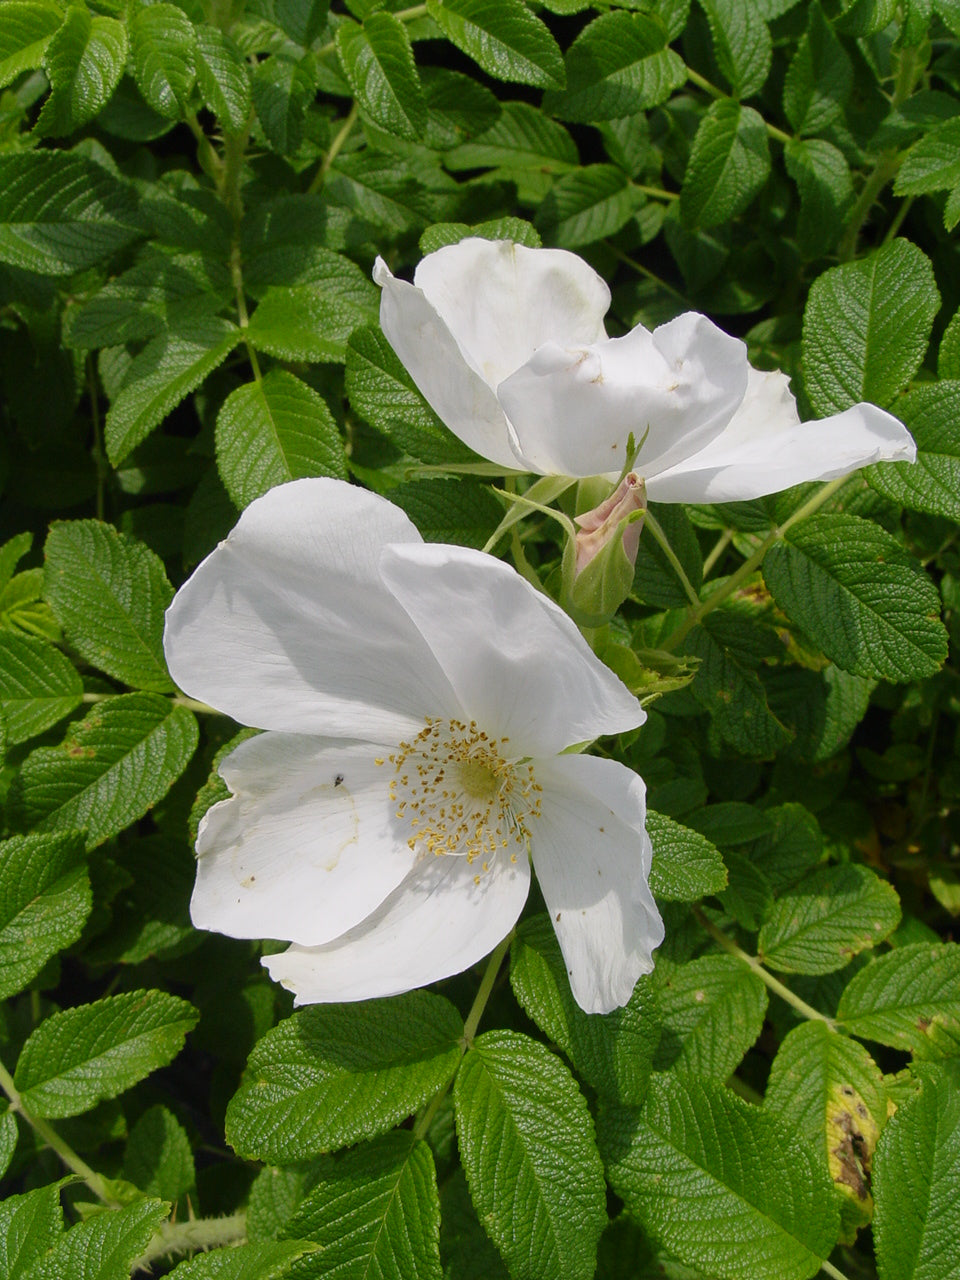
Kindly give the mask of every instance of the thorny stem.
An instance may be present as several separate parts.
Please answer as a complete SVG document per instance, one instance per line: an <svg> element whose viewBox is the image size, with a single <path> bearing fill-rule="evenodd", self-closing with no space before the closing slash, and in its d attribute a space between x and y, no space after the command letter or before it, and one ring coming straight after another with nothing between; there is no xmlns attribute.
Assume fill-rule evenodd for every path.
<svg viewBox="0 0 960 1280"><path fill-rule="evenodd" d="M166 1255L183 1253L242 1243L246 1238L246 1216L244 1211L229 1216L218 1218L188 1220L180 1223L168 1222L162 1224L151 1240L146 1250L131 1266L131 1270L145 1269L153 1262Z"/></svg>
<svg viewBox="0 0 960 1280"><path fill-rule="evenodd" d="M746 952L716 926L700 909L695 907L694 914L699 923L722 948L748 966L770 990L779 996L807 1020L825 1022L832 1030L835 1025L833 1021L804 1001L767 971L760 961Z"/></svg>
<svg viewBox="0 0 960 1280"><path fill-rule="evenodd" d="M307 194L315 194L321 189L329 171L348 138L359 116L359 102L355 100L341 127L335 136L321 162L319 169L307 189Z"/></svg>
<svg viewBox="0 0 960 1280"><path fill-rule="evenodd" d="M709 613L729 597L759 568L771 546L782 538L791 527L815 512L839 490L849 477L843 476L827 483L818 492L768 535L754 553L715 591L695 608L691 609L684 623L659 646L668 652L673 651L693 628Z"/></svg>
<svg viewBox="0 0 960 1280"><path fill-rule="evenodd" d="M648 508L644 516L644 522L659 545L669 563L677 576L694 608L699 608L701 602L676 554L673 550L661 526Z"/></svg>
<svg viewBox="0 0 960 1280"><path fill-rule="evenodd" d="M470 1046L494 986L504 958L512 942L516 930L511 930L489 956L477 993L464 1024L464 1030L461 1042L461 1056ZM413 1138L422 1139L427 1134L439 1107L449 1091L456 1076L456 1071L429 1102L413 1129Z"/></svg>
<svg viewBox="0 0 960 1280"><path fill-rule="evenodd" d="M9 1100L10 1108L19 1114L34 1130L41 1139L53 1150L68 1169L82 1179L93 1194L110 1208L119 1208L119 1203L109 1192L106 1180L92 1169L56 1132L46 1120L32 1115L24 1104L11 1076L0 1062L0 1086Z"/></svg>

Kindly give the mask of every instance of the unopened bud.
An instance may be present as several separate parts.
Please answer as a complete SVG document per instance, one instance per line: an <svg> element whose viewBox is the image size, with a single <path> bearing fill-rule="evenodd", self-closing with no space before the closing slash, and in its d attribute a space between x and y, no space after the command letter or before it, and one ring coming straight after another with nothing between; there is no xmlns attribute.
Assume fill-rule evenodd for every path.
<svg viewBox="0 0 960 1280"><path fill-rule="evenodd" d="M646 505L645 485L642 478L631 471L620 483L615 491L596 507L575 518L580 528L574 541L568 542L564 555L563 571L565 604L577 622L586 626L600 626L611 619L632 588L635 564Z"/></svg>

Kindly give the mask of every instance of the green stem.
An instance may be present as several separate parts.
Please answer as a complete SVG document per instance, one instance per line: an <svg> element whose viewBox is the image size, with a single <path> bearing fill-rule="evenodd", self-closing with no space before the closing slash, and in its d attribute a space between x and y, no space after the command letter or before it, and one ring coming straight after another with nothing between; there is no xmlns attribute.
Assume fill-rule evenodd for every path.
<svg viewBox="0 0 960 1280"><path fill-rule="evenodd" d="M631 183L632 187L636 190L653 198L670 201L675 201L680 198L678 193L659 188L637 183Z"/></svg>
<svg viewBox="0 0 960 1280"><path fill-rule="evenodd" d="M197 141L198 151L198 159L200 166L218 186L222 179L224 165L223 162L203 130L194 112L188 112L185 117L185 122Z"/></svg>
<svg viewBox="0 0 960 1280"><path fill-rule="evenodd" d="M502 536L529 513L529 509L538 509L556 518L557 513L545 505L557 499L575 483L574 478L548 475L542 477L532 484L523 496L506 489L500 491L510 500L510 506L500 523L482 548L484 552L490 552ZM523 503L528 504L526 510Z"/></svg>
<svg viewBox="0 0 960 1280"><path fill-rule="evenodd" d="M644 516L644 522L654 537L677 576L694 608L699 608L701 603L698 595L690 582L682 565L669 543L663 530L659 523L648 508Z"/></svg>
<svg viewBox="0 0 960 1280"><path fill-rule="evenodd" d="M685 305L687 305L688 300L684 294L664 280L637 260L621 250L609 240L604 240L603 244L619 260L672 296Z"/></svg>
<svg viewBox="0 0 960 1280"><path fill-rule="evenodd" d="M514 937L515 930L511 930L489 956L477 993L464 1024L464 1032L461 1041L461 1057L470 1046L496 981L501 965ZM427 1134L439 1107L452 1086L456 1071L432 1098L419 1118L413 1130L414 1139L423 1139Z"/></svg>
<svg viewBox="0 0 960 1280"><path fill-rule="evenodd" d="M829 482L779 526L772 531L756 550L721 586L689 613L683 624L659 646L668 652L672 652L704 617L728 598L759 568L771 546L782 538L792 526L811 515L833 496L846 482L849 477L843 476Z"/></svg>
<svg viewBox="0 0 960 1280"><path fill-rule="evenodd" d="M246 1219L244 1211L226 1217L207 1219L194 1219L179 1223L169 1222L163 1223L151 1240L146 1250L131 1266L132 1271L147 1268L150 1264L167 1255L180 1254L241 1243L246 1240Z"/></svg>
<svg viewBox="0 0 960 1280"><path fill-rule="evenodd" d="M90 401L94 441L94 457L97 475L96 502L96 518L102 521L105 517L105 494L106 482L109 471L109 462L105 451L102 425L100 417L98 388L92 356L88 356L86 362L87 382Z"/></svg>
<svg viewBox="0 0 960 1280"><path fill-rule="evenodd" d="M427 15L427 4L420 4L407 9L398 11L391 16L403 22L408 22ZM317 58L337 50L333 40L315 50Z"/></svg>
<svg viewBox="0 0 960 1280"><path fill-rule="evenodd" d="M92 1169L56 1132L45 1119L33 1116L23 1102L12 1077L0 1062L0 1087L8 1098L11 1109L18 1113L33 1129L46 1145L56 1153L66 1168L81 1178L93 1194L111 1209L120 1207L119 1203L109 1192L106 1180Z"/></svg>
<svg viewBox="0 0 960 1280"><path fill-rule="evenodd" d="M847 1280L847 1277L828 1261L824 1260L821 1264L821 1271L832 1278L832 1280Z"/></svg>
<svg viewBox="0 0 960 1280"><path fill-rule="evenodd" d="M708 578L710 573L733 539L734 530L726 529L721 535L705 559L703 565L703 579Z"/></svg>
<svg viewBox="0 0 960 1280"><path fill-rule="evenodd" d="M688 80L700 88L715 100L729 99L729 96L687 65L686 72ZM791 136L768 122L764 121L765 127L769 136L784 144L792 141Z"/></svg>
<svg viewBox="0 0 960 1280"><path fill-rule="evenodd" d="M770 990L779 996L807 1020L825 1022L832 1030L835 1025L833 1021L804 1001L766 970L759 960L741 949L737 944L720 930L699 908L695 907L694 914L700 924L722 948L748 966Z"/></svg>
<svg viewBox="0 0 960 1280"><path fill-rule="evenodd" d="M307 190L307 194L316 194L321 189L329 171L348 138L359 116L359 101L354 101L341 127L333 139L329 148L323 158L317 172Z"/></svg>

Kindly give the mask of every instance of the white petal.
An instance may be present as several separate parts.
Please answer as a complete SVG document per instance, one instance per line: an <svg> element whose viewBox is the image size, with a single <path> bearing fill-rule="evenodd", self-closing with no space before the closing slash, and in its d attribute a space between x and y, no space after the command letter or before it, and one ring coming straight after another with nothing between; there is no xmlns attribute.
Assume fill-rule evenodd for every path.
<svg viewBox="0 0 960 1280"><path fill-rule="evenodd" d="M551 341L565 346L594 343L605 337L603 318L610 305L610 292L605 282L583 259L565 250L528 248L511 242L469 238L428 255L417 265L414 280L480 374L492 389L525 363L541 344Z"/></svg>
<svg viewBox="0 0 960 1280"><path fill-rule="evenodd" d="M507 857L496 859L480 877L464 857L426 858L367 921L325 946L309 948L296 946L262 960L272 978L294 992L296 1004L359 1000L392 995L437 981L470 967L490 952L513 927L526 899L531 875L525 858L512 865Z"/></svg>
<svg viewBox="0 0 960 1280"><path fill-rule="evenodd" d="M245 723L268 729L394 741L422 727L426 715L442 715L457 703L432 654L407 616L382 584L376 567L385 543L420 543L420 535L401 510L378 496L334 479L305 479L275 488L246 508L237 526L180 589L167 613L164 646L172 677L184 691Z"/></svg>
<svg viewBox="0 0 960 1280"><path fill-rule="evenodd" d="M640 778L618 762L589 756L568 756L533 763L538 781L543 788L541 817L531 823L531 849L536 874L564 956L574 998L587 1013L606 1013L627 1003L638 978L653 969L652 951L663 941L664 927L647 881L653 851L645 831L645 788Z"/></svg>
<svg viewBox="0 0 960 1280"><path fill-rule="evenodd" d="M747 395L726 429L698 453L648 481L648 495L653 501L710 503L747 500L773 493L802 482L831 479L878 461L915 461L916 449L911 436L899 420L872 404L862 403L825 419L801 423L786 375L779 372L764 373L751 369Z"/></svg>
<svg viewBox="0 0 960 1280"><path fill-rule="evenodd" d="M570 744L636 727L646 716L626 686L593 654L569 616L507 565L478 551L435 543L386 547L381 560L381 575L433 650L467 714L492 736L510 739L511 755L553 755Z"/></svg>
<svg viewBox="0 0 960 1280"><path fill-rule="evenodd" d="M619 473L624 464L628 434L632 433L638 445L646 433L634 470L647 478L696 452L723 429L740 403L747 388L746 347L697 313L686 313L651 333L639 325L623 337L582 345L546 344L498 388L498 396L514 427L522 454L531 470L575 476Z"/></svg>
<svg viewBox="0 0 960 1280"><path fill-rule="evenodd" d="M470 360L460 348L444 322L420 289L392 276L382 259L377 259L373 278L381 287L380 321L383 332L425 399L451 431L482 456L511 469L518 469L521 464L511 443L511 430L493 392Z"/></svg>
<svg viewBox="0 0 960 1280"><path fill-rule="evenodd" d="M390 766L377 766L374 759L384 751L369 744L335 743L305 736L265 733L242 744L223 761L220 771L234 795L207 811L199 832L197 877L190 914L196 927L243 938L280 938L308 945L325 943L369 916L409 872L415 862L388 797Z"/></svg>

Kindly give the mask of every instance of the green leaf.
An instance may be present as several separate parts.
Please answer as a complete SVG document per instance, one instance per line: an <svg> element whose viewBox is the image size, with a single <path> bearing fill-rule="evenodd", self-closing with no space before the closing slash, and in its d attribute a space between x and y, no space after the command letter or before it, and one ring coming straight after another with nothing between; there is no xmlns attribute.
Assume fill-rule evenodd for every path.
<svg viewBox="0 0 960 1280"><path fill-rule="evenodd" d="M960 181L960 119L954 118L946 121L922 136L907 154L897 174L894 186L895 193L899 195L917 195L952 188Z"/></svg>
<svg viewBox="0 0 960 1280"><path fill-rule="evenodd" d="M142 1200L120 1209L100 1213L73 1227L58 1239L54 1246L35 1261L22 1275L22 1280L111 1280L128 1280L133 1262L145 1249L155 1232L167 1216L167 1206L158 1200Z"/></svg>
<svg viewBox="0 0 960 1280"><path fill-rule="evenodd" d="M109 996L90 1004L50 1014L30 1035L20 1053L14 1078L25 1106L35 1116L59 1118L80 1114L104 1099L115 1097L176 1057L199 1015L188 1002L164 992L142 990Z"/></svg>
<svg viewBox="0 0 960 1280"><path fill-rule="evenodd" d="M175 688L167 672L163 649L164 614L174 595L161 560L145 545L96 520L52 523L45 547L44 593L69 641L82 657L102 671L136 688L164 692Z"/></svg>
<svg viewBox="0 0 960 1280"><path fill-rule="evenodd" d="M498 1247L514 1280L540 1280L547 1276L563 1276L565 1280L593 1280L597 1243L606 1219L603 1178L588 1108L567 1068L540 1043L512 1031L490 1031L478 1037L464 1059L454 1086L458 1141L463 1165L479 1217Z"/></svg>
<svg viewBox="0 0 960 1280"><path fill-rule="evenodd" d="M60 1204L60 1183L54 1183L20 1195L11 1195L0 1201L0 1275L6 1280L19 1280L28 1273L32 1263L41 1258L55 1247L63 1232L63 1215Z"/></svg>
<svg viewBox="0 0 960 1280"><path fill-rule="evenodd" d="M887 1098L879 1068L860 1043L834 1031L825 1021L809 1021L788 1032L774 1059L764 1097L764 1109L780 1117L786 1126L803 1137L822 1170L828 1173L837 1190L842 1213L853 1211L854 1220L868 1218L871 1206L869 1172L878 1136L887 1116Z"/></svg>
<svg viewBox="0 0 960 1280"><path fill-rule="evenodd" d="M250 70L235 42L217 27L202 23L196 29L196 68L197 84L206 104L226 131L239 134L246 127L252 107L252 90Z"/></svg>
<svg viewBox="0 0 960 1280"><path fill-rule="evenodd" d="M748 756L771 757L789 741L789 731L770 710L765 690L756 671L757 661L749 643L742 643L745 637L744 622L736 613L718 610L691 631L684 644L684 652L701 660L691 690L695 698L710 714L719 733L741 753Z"/></svg>
<svg viewBox="0 0 960 1280"><path fill-rule="evenodd" d="M227 1109L227 1139L243 1156L282 1162L298 1160L382 1133L416 1110L451 1078L459 1062L462 1022L454 1007L441 997L421 990L390 999L313 1007L292 1015L258 1042L250 1056L243 1082Z"/></svg>
<svg viewBox="0 0 960 1280"><path fill-rule="evenodd" d="M874 959L854 976L841 996L836 1017L848 1033L913 1053L918 1058L934 1058L956 1055L960 1049L960 945L949 943L934 945L920 943L899 947Z"/></svg>
<svg viewBox="0 0 960 1280"><path fill-rule="evenodd" d="M653 846L653 859L649 884L657 898L670 901L695 901L703 897L720 892L727 884L727 874L721 855L712 843L701 835L666 816L648 809L646 817L646 827Z"/></svg>
<svg viewBox="0 0 960 1280"><path fill-rule="evenodd" d="M918 454L914 465L879 463L863 472L870 486L901 506L960 521L960 381L941 381L909 391L896 402L897 413L916 441Z"/></svg>
<svg viewBox="0 0 960 1280"><path fill-rule="evenodd" d="M86 8L75 5L68 9L64 22L46 47L44 66L51 85L51 93L44 105L37 122L37 132L44 135L60 135L72 133L96 117L112 96L123 72L127 55L127 35L125 26L114 18L90 15Z"/></svg>
<svg viewBox="0 0 960 1280"><path fill-rule="evenodd" d="M775 901L766 911L758 941L758 956L765 965L783 972L821 974L844 968L855 955L885 940L901 921L899 898L894 888L865 867L847 862L838 866L819 868Z"/></svg>
<svg viewBox="0 0 960 1280"><path fill-rule="evenodd" d="M819 4L811 4L809 11L807 31L798 45L785 77L783 93L784 111L797 135L815 135L821 133L841 117L853 86L853 68L850 58L825 18Z"/></svg>
<svg viewBox="0 0 960 1280"><path fill-rule="evenodd" d="M427 0L427 11L450 42L469 56L486 72L494 78L544 88L563 88L564 70L562 54L547 26L518 0Z"/></svg>
<svg viewBox="0 0 960 1280"><path fill-rule="evenodd" d="M452 171L500 167L507 171L542 171L547 174L565 172L577 166L579 154L569 132L527 103L504 103L499 119L481 136L445 154L444 165Z"/></svg>
<svg viewBox="0 0 960 1280"><path fill-rule="evenodd" d="M256 348L285 361L340 362L345 360L347 340L354 329L372 321L371 308L357 306L352 300L341 298L323 285L302 284L291 286L269 287L251 318L245 334Z"/></svg>
<svg viewBox="0 0 960 1280"><path fill-rule="evenodd" d="M771 168L766 129L763 119L756 111L727 98L713 103L702 118L695 136L680 195L680 212L683 222L690 227L710 227L733 219L749 205L766 181Z"/></svg>
<svg viewBox="0 0 960 1280"><path fill-rule="evenodd" d="M475 455L445 427L417 390L402 364L379 329L369 327L353 331L348 342L345 377L347 395L355 412L394 441L401 449L428 463L474 459Z"/></svg>
<svg viewBox="0 0 960 1280"><path fill-rule="evenodd" d="M335 422L323 398L304 382L284 370L273 369L260 380L235 389L225 401L217 418L216 441L218 468L231 500L241 509L273 487L293 479L309 476L333 476L346 479L346 466L343 445Z"/></svg>
<svg viewBox="0 0 960 1280"><path fill-rule="evenodd" d="M825 417L863 400L887 406L921 366L940 299L930 261L917 246L899 238L855 262L841 264L817 277L810 290L803 320L803 361L806 391L817 414Z"/></svg>
<svg viewBox="0 0 960 1280"><path fill-rule="evenodd" d="M361 114L376 126L397 137L415 142L423 136L427 118L427 106L416 67L410 41L403 23L390 13L381 11L368 15L361 26L347 20L336 29L336 45L342 66L359 105Z"/></svg>
<svg viewBox="0 0 960 1280"><path fill-rule="evenodd" d="M614 234L628 222L642 201L642 196L620 169L611 165L589 165L560 177L541 204L536 216L536 226L547 241L560 247L569 248L591 243Z"/></svg>
<svg viewBox="0 0 960 1280"><path fill-rule="evenodd" d="M196 1179L193 1156L188 1136L173 1114L162 1105L155 1105L144 1112L137 1120L130 1132L124 1155L122 1176L147 1194L175 1203L195 1187Z"/></svg>
<svg viewBox="0 0 960 1280"><path fill-rule="evenodd" d="M612 1186L645 1229L685 1263L723 1280L809 1280L829 1255L837 1237L838 1217L829 1181L805 1147L770 1114L741 1100L719 1084L672 1077L654 1077L643 1111L620 1110L601 1115L598 1131Z"/></svg>
<svg viewBox="0 0 960 1280"><path fill-rule="evenodd" d="M770 829L757 840L751 851L751 860L767 879L774 893L778 893L795 884L821 860L823 839L816 817L799 803L789 803L762 811Z"/></svg>
<svg viewBox="0 0 960 1280"><path fill-rule="evenodd" d="M657 973L657 986L663 1019L663 1031L655 1062L656 1068L680 1071L693 1078L723 1081L728 1078L760 1034L768 1002L766 988L758 976L735 957L717 954L708 954L675 967L665 966Z"/></svg>
<svg viewBox="0 0 960 1280"><path fill-rule="evenodd" d="M322 1267L314 1272L309 1263L304 1270L309 1275L375 1276L393 1280L416 1277L420 1280L441 1280L439 1249L440 1208L433 1157L427 1144L406 1132L392 1132L356 1148L325 1167L316 1186L308 1193L284 1231L284 1236L312 1240L322 1252Z"/></svg>
<svg viewBox="0 0 960 1280"><path fill-rule="evenodd" d="M86 157L59 151L48 150L0 155L0 262L42 275L65 275L84 270L128 244L140 234L135 224L136 202L132 188Z"/></svg>
<svg viewBox="0 0 960 1280"><path fill-rule="evenodd" d="M440 1239L441 1259L444 1265L444 1280L510 1280L509 1275L497 1250L484 1230L471 1200L464 1173L459 1167L444 1183L441 1189L441 1228Z"/></svg>
<svg viewBox="0 0 960 1280"><path fill-rule="evenodd" d="M482 548L499 524L503 510L487 484L466 478L460 480L451 478L401 484L389 491L390 500L409 515L425 540Z"/></svg>
<svg viewBox="0 0 960 1280"><path fill-rule="evenodd" d="M19 1134L15 1113L9 1109L0 1114L0 1179L6 1174L15 1152ZM2 1216L0 1216L0 1230L3 1224ZM0 1268L3 1264L2 1257L0 1254ZM2 1202L0 1202L0 1215L2 1215Z"/></svg>
<svg viewBox="0 0 960 1280"><path fill-rule="evenodd" d="M907 682L935 673L946 656L946 632L939 618L939 597L930 579L892 536L873 523L855 516L820 513L792 527L785 541L771 548L763 564L764 579L776 602L838 666L857 675Z"/></svg>
<svg viewBox="0 0 960 1280"><path fill-rule="evenodd" d="M641 537L635 564L633 591L645 604L652 604L667 608L686 608L689 603L689 598L674 568L667 559L659 543L648 530L647 537ZM703 560L696 534L681 504L654 504L648 508L659 523L668 544L679 561L691 585L698 591L702 584L703 572Z"/></svg>
<svg viewBox="0 0 960 1280"><path fill-rule="evenodd" d="M448 245L458 243L464 239L473 237L494 240L509 240L530 248L542 248L542 241L534 226L522 219L510 215L471 226L465 223L438 223L428 228L420 237L419 244L421 253L426 255Z"/></svg>
<svg viewBox="0 0 960 1280"><path fill-rule="evenodd" d="M168 414L216 368L220 365L241 339L242 333L238 326L223 318L209 316L183 322L176 330L158 335L137 356L131 365L123 385L106 416L105 440L111 463L118 464L160 424Z"/></svg>
<svg viewBox="0 0 960 1280"><path fill-rule="evenodd" d="M548 916L540 914L521 923L512 946L510 978L515 995L529 1017L563 1050L580 1076L602 1096L630 1104L639 1104L644 1096L654 1054L660 1035L660 1019L651 978L641 977L628 1004L606 1015L586 1015L573 998L563 958Z"/></svg>
<svg viewBox="0 0 960 1280"><path fill-rule="evenodd" d="M0 709L8 744L19 744L45 731L77 707L81 702L83 691L82 682L70 661L55 647L37 638L0 631Z"/></svg>
<svg viewBox="0 0 960 1280"><path fill-rule="evenodd" d="M252 88L254 107L269 145L281 155L294 155L299 148L302 140L304 116L315 90L302 63L289 57L275 54L260 62L254 74Z"/></svg>
<svg viewBox="0 0 960 1280"><path fill-rule="evenodd" d="M772 56L772 43L769 30L755 0L700 0L710 27L714 54L721 72L730 85L734 97L742 100L758 93L763 86L769 73Z"/></svg>
<svg viewBox="0 0 960 1280"><path fill-rule="evenodd" d="M183 117L195 77L196 36L193 26L181 8L169 3L157 3L137 8L130 23L131 49L134 75L143 98L153 110L169 120Z"/></svg>
<svg viewBox="0 0 960 1280"><path fill-rule="evenodd" d="M613 12L597 17L581 31L566 54L566 90L545 94L544 111L571 121L589 123L633 115L662 103L686 81L686 70L679 55L667 47L668 33L657 19L645 13Z"/></svg>
<svg viewBox="0 0 960 1280"><path fill-rule="evenodd" d="M938 376L942 379L960 380L960 309L954 314L946 328L942 337L938 354Z"/></svg>
<svg viewBox="0 0 960 1280"><path fill-rule="evenodd" d="M212 1250L180 1263L167 1275L173 1280L281 1280L299 1259L314 1252L311 1244L304 1241L270 1242L250 1243Z"/></svg>
<svg viewBox="0 0 960 1280"><path fill-rule="evenodd" d="M88 848L93 848L144 815L167 791L189 762L198 741L198 727L191 712L154 693L134 693L111 698L92 707L85 719L72 725L60 746L36 748L27 758L10 791L10 820L21 829L32 828L45 831L86 830Z"/></svg>
<svg viewBox="0 0 960 1280"><path fill-rule="evenodd" d="M835 245L843 229L844 220L854 198L853 180L847 159L840 150L822 138L806 139L793 139L784 147L784 159L788 173L797 185L801 202L797 231L797 240L802 254L807 258L821 257Z"/></svg>
<svg viewBox="0 0 960 1280"><path fill-rule="evenodd" d="M921 1078L920 1095L900 1106L886 1127L877 1148L874 1170L875 1214L873 1228L879 1280L956 1280L960 1270L956 1244L960 1236L960 1064L951 1062L938 1069L926 1068Z"/></svg>
<svg viewBox="0 0 960 1280"><path fill-rule="evenodd" d="M63 13L56 4L27 0L7 0L3 9L3 22L0 26L0 88L6 87L18 78L23 71L39 68L42 64L44 52L51 38L63 22Z"/></svg>
<svg viewBox="0 0 960 1280"><path fill-rule="evenodd" d="M13 837L0 844L0 999L19 993L37 974L50 958L77 940L88 916L92 901L85 856L85 844L82 834L66 833L61 835Z"/></svg>

